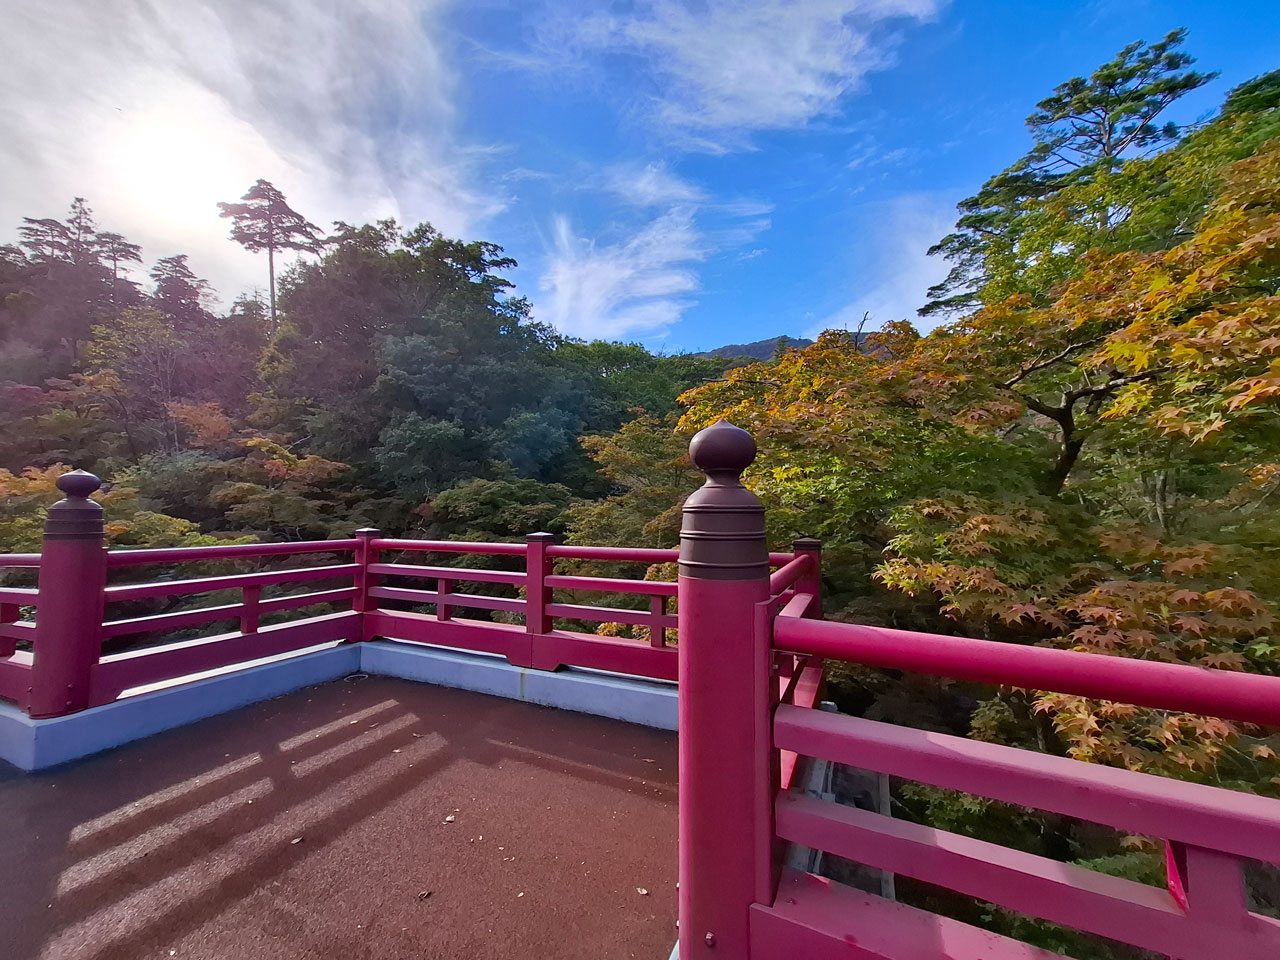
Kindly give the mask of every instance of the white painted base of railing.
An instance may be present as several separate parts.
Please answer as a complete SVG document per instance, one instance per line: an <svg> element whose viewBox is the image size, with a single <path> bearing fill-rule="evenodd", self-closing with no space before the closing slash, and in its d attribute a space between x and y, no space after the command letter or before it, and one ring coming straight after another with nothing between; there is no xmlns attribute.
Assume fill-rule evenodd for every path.
<svg viewBox="0 0 1280 960"><path fill-rule="evenodd" d="M35 721L14 706L0 702L0 759L26 771L45 769L221 713L355 673L383 675L453 687L670 730L677 726L677 693L675 684L578 669L547 672L512 666L503 658L405 642L374 641L325 647L192 678L180 678L160 689L141 691L108 704L63 717Z"/></svg>

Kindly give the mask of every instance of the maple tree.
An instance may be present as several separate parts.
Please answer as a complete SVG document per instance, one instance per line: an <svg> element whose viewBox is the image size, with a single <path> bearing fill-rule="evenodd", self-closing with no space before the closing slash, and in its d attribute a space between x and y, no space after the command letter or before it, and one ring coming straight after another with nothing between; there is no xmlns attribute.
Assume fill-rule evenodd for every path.
<svg viewBox="0 0 1280 960"><path fill-rule="evenodd" d="M813 346L735 370L686 394L682 431L692 431L724 417L755 432L762 451L747 480L766 503L775 542L803 533L823 537L836 616L1221 669L1278 672L1280 647L1270 641L1280 604L1275 553L1280 521L1268 498L1278 483L1280 367L1280 147L1275 84L1253 82L1218 119L1161 154L1110 166L1111 183L1080 177L1022 205L1021 231L1039 231L1034 242L1089 250L1068 268L1022 277L1022 285L960 319L921 337L907 323L890 324L861 343L847 333L827 331ZM988 692L970 718L971 734L1153 772L1226 780L1248 789L1277 792L1276 742L1237 724L1046 693ZM1104 226L1094 216L1104 187L1111 214ZM866 584L872 574L891 594L877 596Z"/></svg>

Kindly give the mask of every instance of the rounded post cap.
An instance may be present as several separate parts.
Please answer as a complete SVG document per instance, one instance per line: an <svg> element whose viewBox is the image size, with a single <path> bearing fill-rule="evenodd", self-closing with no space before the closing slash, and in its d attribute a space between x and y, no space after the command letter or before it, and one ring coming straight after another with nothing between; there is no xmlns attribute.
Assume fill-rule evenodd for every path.
<svg viewBox="0 0 1280 960"><path fill-rule="evenodd" d="M754 461L757 451L757 445L750 433L724 420L720 420L696 433L690 442L689 451L691 460L698 469L705 473L725 473L740 474Z"/></svg>
<svg viewBox="0 0 1280 960"><path fill-rule="evenodd" d="M86 499L102 487L102 481L96 475L80 469L76 469L63 474L56 479L56 487L69 498L80 499Z"/></svg>

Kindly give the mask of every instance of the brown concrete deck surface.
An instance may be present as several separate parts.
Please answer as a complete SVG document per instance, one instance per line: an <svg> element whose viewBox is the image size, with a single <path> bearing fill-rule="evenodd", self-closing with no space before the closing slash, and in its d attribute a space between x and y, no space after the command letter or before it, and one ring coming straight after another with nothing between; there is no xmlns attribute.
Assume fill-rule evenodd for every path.
<svg viewBox="0 0 1280 960"><path fill-rule="evenodd" d="M674 735L628 724L423 684L372 676L326 684L182 728L41 774L23 774L0 762L0 956L8 960L179 958L282 960L297 958L665 958L676 935L676 744Z"/></svg>

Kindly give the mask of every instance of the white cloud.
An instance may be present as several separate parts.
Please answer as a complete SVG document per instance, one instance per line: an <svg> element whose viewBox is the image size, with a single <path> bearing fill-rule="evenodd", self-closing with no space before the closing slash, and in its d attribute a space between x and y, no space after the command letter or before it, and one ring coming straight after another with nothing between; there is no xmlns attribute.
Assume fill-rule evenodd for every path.
<svg viewBox="0 0 1280 960"><path fill-rule="evenodd" d="M616 164L605 171L605 185L607 189L629 203L638 206L664 206L674 204L702 203L709 198L705 191L679 177L664 163L633 164Z"/></svg>
<svg viewBox="0 0 1280 960"><path fill-rule="evenodd" d="M890 63L891 47L875 30L887 20L899 17L930 18L946 0L710 0L696 4L654 0L629 17L597 17L580 21L579 36L583 44L638 51L648 56L660 87L656 108L658 120L671 131L681 134L685 147L716 152L743 145L750 131L801 128L818 116L834 112L842 96L856 88L864 75Z"/></svg>
<svg viewBox="0 0 1280 960"><path fill-rule="evenodd" d="M638 335L651 339L663 337L694 302L688 296L700 287L694 265L712 255L748 245L772 225L767 216L774 205L750 199L718 201L700 187L682 178L662 162L632 162L609 165L597 176L585 177L582 185L603 190L650 218L627 238L605 243L574 236L567 217L557 217L553 225L553 246L539 286L544 295L536 305L537 317L574 336L615 338ZM666 209L661 215L654 215L654 208Z"/></svg>
<svg viewBox="0 0 1280 960"><path fill-rule="evenodd" d="M605 245L575 235L567 218L557 217L554 226L554 247L540 285L543 296L538 304L537 316L567 334L587 338L661 335L692 304L688 296L698 289L699 281L691 265L708 255L694 225L692 208L677 207L654 219L628 239Z"/></svg>
<svg viewBox="0 0 1280 960"><path fill-rule="evenodd" d="M471 187L477 156L453 141L452 76L436 42L444 0L276 0L163 0L102 3L97 0L52 0L36 4L6 4L0 40L0 159L0 230L8 234L22 216L60 216L73 196L85 196L104 226L143 244L148 260L181 251L190 254L193 269L212 280L225 301L246 287L264 285L265 264L227 240L227 223L217 217L216 201L236 199L259 176L273 181L300 211L317 223L394 216L409 224L427 218L449 234L464 234L502 205Z"/></svg>
<svg viewBox="0 0 1280 960"><path fill-rule="evenodd" d="M934 324L917 317L916 312L926 301L928 288L946 277L950 265L942 258L927 256L927 249L952 230L956 214L953 200L930 194L905 194L869 208L863 222L875 225L873 234L867 238L867 274L874 280L850 291L847 296L847 306L825 318L803 334L812 339L824 329L858 329L865 314L869 314L865 330L875 330L892 321L908 320L920 328L930 329Z"/></svg>

